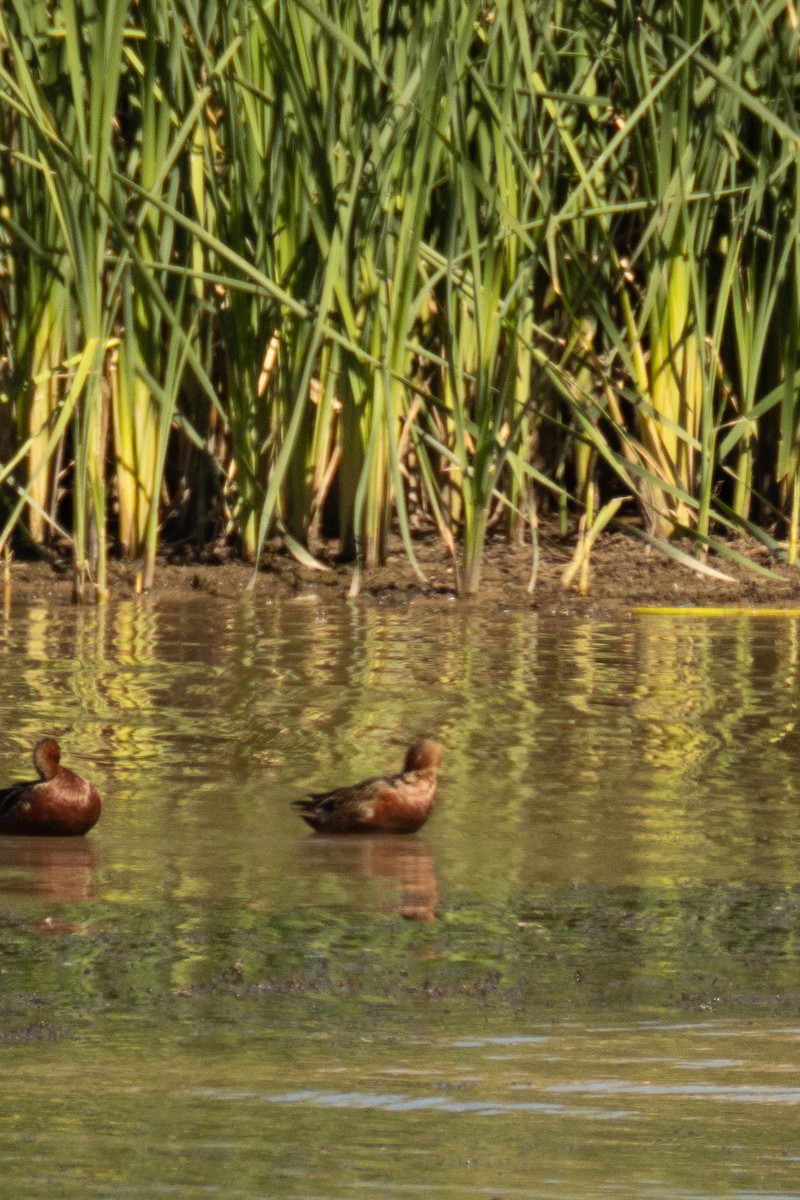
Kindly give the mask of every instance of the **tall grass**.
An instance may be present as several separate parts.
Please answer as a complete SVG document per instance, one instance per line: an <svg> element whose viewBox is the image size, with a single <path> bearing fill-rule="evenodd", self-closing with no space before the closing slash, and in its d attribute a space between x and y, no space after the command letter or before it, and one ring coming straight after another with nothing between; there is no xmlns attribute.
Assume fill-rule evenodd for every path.
<svg viewBox="0 0 800 1200"><path fill-rule="evenodd" d="M160 537L233 546L255 564L275 536L304 563L314 564L322 526L355 563L354 592L364 570L383 559L394 526L415 563L414 530L429 526L455 557L461 593L479 589L484 546L492 528L534 546L541 511L581 520L582 546L567 579L587 579L589 547L617 510L662 548L678 537L731 554L722 534L743 529L794 562L800 526L800 416L797 351L800 328L800 220L797 19L785 2L632 3L406 0L239 0L213 7L186 0L63 0L51 6L0 0L0 199L2 266L0 490L6 509L0 541L72 552L76 599L107 595L109 552L141 561L140 586L152 583Z"/></svg>

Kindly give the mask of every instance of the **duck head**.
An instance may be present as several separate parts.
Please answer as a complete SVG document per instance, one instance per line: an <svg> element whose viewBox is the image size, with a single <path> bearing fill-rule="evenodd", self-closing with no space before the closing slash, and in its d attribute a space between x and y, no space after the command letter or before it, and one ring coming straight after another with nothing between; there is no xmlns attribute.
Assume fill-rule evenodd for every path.
<svg viewBox="0 0 800 1200"><path fill-rule="evenodd" d="M35 768L41 780L52 780L58 772L60 763L60 748L58 742L52 738L45 738L38 742L33 751L33 760Z"/></svg>
<svg viewBox="0 0 800 1200"><path fill-rule="evenodd" d="M441 745L433 739L425 738L413 744L407 752L404 768L404 773L438 768L441 762L443 750Z"/></svg>

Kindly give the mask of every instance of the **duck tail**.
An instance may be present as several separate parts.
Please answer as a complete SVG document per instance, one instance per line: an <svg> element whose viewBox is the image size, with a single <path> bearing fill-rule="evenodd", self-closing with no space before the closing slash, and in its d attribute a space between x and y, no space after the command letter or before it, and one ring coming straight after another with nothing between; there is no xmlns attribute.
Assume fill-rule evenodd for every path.
<svg viewBox="0 0 800 1200"><path fill-rule="evenodd" d="M19 801L26 784L13 784L0 790L0 814L4 814L12 810Z"/></svg>
<svg viewBox="0 0 800 1200"><path fill-rule="evenodd" d="M294 800L292 804L298 814L312 829L317 830L320 824L319 817L317 810L317 802L313 799Z"/></svg>

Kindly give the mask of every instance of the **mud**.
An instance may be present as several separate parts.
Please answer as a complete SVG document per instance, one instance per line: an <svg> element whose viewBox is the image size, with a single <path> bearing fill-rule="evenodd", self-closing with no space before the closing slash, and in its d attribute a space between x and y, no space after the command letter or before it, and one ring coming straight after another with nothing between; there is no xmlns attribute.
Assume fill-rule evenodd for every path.
<svg viewBox="0 0 800 1200"><path fill-rule="evenodd" d="M747 562L736 562L722 554L709 554L702 562L731 579L710 578L621 532L605 535L591 554L587 594L581 595L576 586L564 586L563 575L575 552L576 539L548 529L540 535L536 568L531 546L510 545L499 536L487 543L479 594L459 602L486 608L530 608L544 613L569 615L617 613L644 606L800 607L800 571L771 555L761 544L743 538L726 544ZM182 602L205 595L231 599L241 597L252 584L254 595L265 600L307 596L331 603L347 599L353 579L352 565L338 561L336 542L320 542L313 550L323 569L313 569L300 563L278 545L268 546L258 573L225 550L202 558L170 555L159 561L150 598L158 603ZM385 564L363 571L358 600L365 603L442 605L457 602L455 563L435 536L415 538L414 549L423 578L416 574L399 539L392 539ZM56 604L71 604L71 572L69 562L12 561L5 585L6 602L40 600ZM111 601L129 599L138 594L142 563L110 563ZM692 546L685 544L682 550L689 558Z"/></svg>

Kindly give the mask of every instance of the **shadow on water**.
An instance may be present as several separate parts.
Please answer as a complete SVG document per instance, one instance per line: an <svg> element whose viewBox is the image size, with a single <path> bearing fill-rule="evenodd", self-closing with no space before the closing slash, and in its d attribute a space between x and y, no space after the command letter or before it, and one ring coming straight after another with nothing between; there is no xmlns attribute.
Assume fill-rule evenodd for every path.
<svg viewBox="0 0 800 1200"><path fill-rule="evenodd" d="M796 1111L800 1092L800 782L800 628L795 620L717 622L686 617L562 623L533 614L258 602L221 603L207 597L178 609L124 603L93 611L11 606L0 618L0 783L21 776L40 734L60 736L66 761L95 782L105 800L102 821L85 841L0 840L0 1037L5 1088L0 1103L0 1177L15 1196L204 1195L314 1197L436 1195L541 1197L798 1196ZM408 838L310 836L290 803L312 789L399 768L409 741L430 732L445 743L439 800L423 832Z"/></svg>

